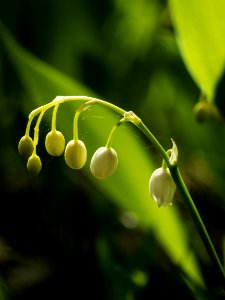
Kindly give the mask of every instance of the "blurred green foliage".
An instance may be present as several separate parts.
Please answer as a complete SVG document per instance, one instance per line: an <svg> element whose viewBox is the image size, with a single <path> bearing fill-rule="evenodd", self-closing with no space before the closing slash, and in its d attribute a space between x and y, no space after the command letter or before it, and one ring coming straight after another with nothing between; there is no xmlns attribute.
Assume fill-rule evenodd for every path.
<svg viewBox="0 0 225 300"><path fill-rule="evenodd" d="M88 160L82 172L68 169L63 157L51 158L44 148L44 139L51 127L51 111L47 112L41 124L38 150L43 166L38 178L28 175L25 162L20 157L17 150L19 140L24 134L28 115L35 108L52 100L58 95L85 95L105 99L127 110L132 110L141 118L166 149L171 148L171 138L176 141L179 151L179 163L182 174L222 261L224 260L224 222L225 208L224 185L225 176L224 137L224 124L212 119L200 124L194 117L193 108L203 92L217 105L223 119L225 111L223 90L224 82L224 44L220 37L224 29L222 0L214 9L222 14L213 14L209 2L204 6L203 1L192 1L193 9L186 11L185 6L187 2L155 0L124 1L52 0L35 2L16 0L1 4L0 15L0 116L1 150L0 170L1 178L0 241L0 299L5 300L52 298L66 299L79 297L115 300L147 299L167 295L176 299L222 299L224 295L220 288L215 272L179 193L175 197L172 207L158 209L148 193L148 182L152 171L161 165L161 158L147 139L130 124L120 127L112 144L118 153L119 167L112 177L104 181L98 181L91 176L89 166L91 156L97 148L105 144L109 133L119 116L97 106L84 112L79 122L79 136L86 144L88 151ZM68 103L60 106L57 117L57 126L64 134L67 142L72 138L72 125L74 112L79 103ZM180 48L177 38L177 33L185 46ZM202 49L205 49L203 60L198 59ZM212 42L208 48L208 32ZM209 15L212 21L204 25Z"/></svg>

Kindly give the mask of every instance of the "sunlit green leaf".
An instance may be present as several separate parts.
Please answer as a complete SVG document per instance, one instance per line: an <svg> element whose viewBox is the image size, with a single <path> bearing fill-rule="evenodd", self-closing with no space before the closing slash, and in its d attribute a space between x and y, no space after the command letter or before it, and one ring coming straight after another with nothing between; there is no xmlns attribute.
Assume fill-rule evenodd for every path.
<svg viewBox="0 0 225 300"><path fill-rule="evenodd" d="M225 45L224 41L225 31L225 22L224 18L225 8L225 0L219 0L215 1L207 0L186 0L182 1L178 0L170 0L169 2L172 19L180 51L185 64L193 79L196 83L203 94L207 97L209 101L213 100L218 81L224 69L225 61Z"/></svg>
<svg viewBox="0 0 225 300"><path fill-rule="evenodd" d="M151 158L151 147L147 148L142 140L142 136L134 129L133 124L126 124L119 127L113 142L113 148L117 151L119 162L118 168L115 174L106 180L100 181L94 178L91 174L89 164L94 151L99 147L105 145L109 133L112 127L119 118L119 116L105 108L98 106L84 112L84 118L80 120L80 136L87 146L88 156L88 161L84 168L84 175L91 181L110 199L120 207L127 211L133 212L137 215L141 226L152 229L159 241L170 257L172 261L180 266L195 283L203 284L196 261L195 257L188 245L189 236L174 203L172 207L159 209L156 204L150 197L148 189L149 179L151 174L156 167L154 162ZM30 103L34 109L52 100L58 95L79 95L84 94L90 96L96 96L96 94L80 83L70 78L49 66L35 57L20 46L5 29L2 25L0 28L0 36L8 54L18 73L23 83L25 88L31 96ZM66 139L71 139L71 130L72 124L68 124L69 118L60 119L59 127L62 128ZM68 105L65 109L67 116L71 115L71 107L74 107L72 113L76 107L76 103L74 106ZM75 173L71 171L71 177Z"/></svg>

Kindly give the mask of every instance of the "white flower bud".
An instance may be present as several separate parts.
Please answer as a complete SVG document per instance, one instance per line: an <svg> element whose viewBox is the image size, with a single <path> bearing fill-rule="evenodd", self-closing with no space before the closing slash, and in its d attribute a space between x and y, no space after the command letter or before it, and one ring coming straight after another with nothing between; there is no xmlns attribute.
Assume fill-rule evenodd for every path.
<svg viewBox="0 0 225 300"><path fill-rule="evenodd" d="M118 160L116 151L112 148L104 147L99 147L101 148L97 149L93 156L90 164L90 168L92 173L96 178L101 179L105 179L110 176L114 173L118 165Z"/></svg>
<svg viewBox="0 0 225 300"><path fill-rule="evenodd" d="M149 190L150 194L154 201L156 201L158 205L158 207L170 205L173 199L175 193L176 187L172 177L168 168L165 169L161 168L157 168L152 174L149 181Z"/></svg>

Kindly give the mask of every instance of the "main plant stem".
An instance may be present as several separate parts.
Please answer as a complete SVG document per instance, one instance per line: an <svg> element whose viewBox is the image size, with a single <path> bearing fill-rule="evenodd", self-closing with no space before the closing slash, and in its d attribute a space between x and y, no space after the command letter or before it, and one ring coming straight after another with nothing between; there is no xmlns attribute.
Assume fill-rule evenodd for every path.
<svg viewBox="0 0 225 300"><path fill-rule="evenodd" d="M176 166L170 169L171 174L182 197L192 217L194 223L197 228L205 247L210 258L217 272L223 286L225 289L225 273L222 265L211 240L205 226L197 209L187 188L180 173L179 168Z"/></svg>
<svg viewBox="0 0 225 300"><path fill-rule="evenodd" d="M63 103L71 101L84 101L84 103L77 112L75 116L75 124L77 124L79 114L86 109L91 106L95 104L99 104L117 113L123 117L112 130L108 144L110 145L112 137L116 128L122 123L126 121L132 122L153 144L156 149L160 154L168 167L169 168L174 181L183 199L197 229L199 233L208 254L216 270L221 281L222 286L225 290L225 273L216 251L210 238L205 226L188 190L185 184L178 168L177 163L171 163L170 158L168 154L159 142L152 133L143 123L133 112L127 112L119 107L110 103L106 101L90 97L84 96L58 96L51 102L38 108L31 112L27 126L26 131L26 135L29 135L30 126L33 118L40 113L35 129L36 133L34 139L37 144L37 134L40 122L43 115L46 110L56 105L58 106ZM55 119L56 115L57 108L55 111Z"/></svg>
<svg viewBox="0 0 225 300"><path fill-rule="evenodd" d="M169 158L166 152L155 137L143 123L140 123L139 128L145 135L153 144L158 151L166 162L177 188L181 195L190 214L197 229L205 247L208 254L212 262L220 280L223 287L225 290L225 273L216 251L211 240L204 224L191 196L181 175L179 169L177 165L172 165L169 160Z"/></svg>

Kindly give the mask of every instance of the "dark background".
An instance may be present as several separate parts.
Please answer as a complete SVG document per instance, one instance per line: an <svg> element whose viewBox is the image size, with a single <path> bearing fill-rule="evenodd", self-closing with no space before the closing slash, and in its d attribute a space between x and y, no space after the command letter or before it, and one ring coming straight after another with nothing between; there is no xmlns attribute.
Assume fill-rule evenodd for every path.
<svg viewBox="0 0 225 300"><path fill-rule="evenodd" d="M179 197L176 204L183 220L183 225L190 230L189 244L194 250L208 289L197 287L192 291L181 269L171 261L166 250L158 243L153 230L145 230L141 227L128 228L120 222L122 208L109 198L81 170L75 175L70 172L63 161L49 158L44 149L40 149L44 169L40 176L33 177L27 173L26 165L17 152L18 141L24 133L29 112L37 106L28 87L15 66L1 37L0 42L0 151L1 155L0 164L0 300L71 299L102 299L123 300L161 298L166 295L175 299L222 299L217 278L206 255L187 211ZM43 61L86 86L102 97L123 108L135 111L163 142L167 143L170 137L179 142L180 165L185 179L217 250L220 258L224 259L224 218L225 214L224 181L225 169L224 146L224 125L214 120L198 123L192 111L198 99L200 91L186 70L175 41L174 32L166 1L135 2L123 1L80 0L34 1L10 0L0 5L0 20L20 45ZM224 111L223 92L224 80L222 76L216 92L216 103L223 117ZM42 143L49 123L44 123L39 136ZM46 103L56 96L46 94ZM153 152L156 161L160 164L158 156ZM147 144L143 137L142 144Z"/></svg>

